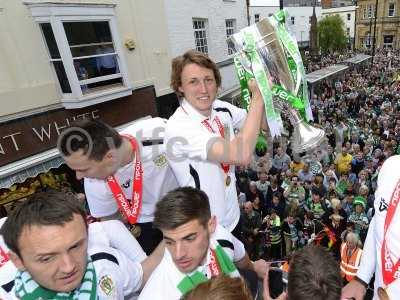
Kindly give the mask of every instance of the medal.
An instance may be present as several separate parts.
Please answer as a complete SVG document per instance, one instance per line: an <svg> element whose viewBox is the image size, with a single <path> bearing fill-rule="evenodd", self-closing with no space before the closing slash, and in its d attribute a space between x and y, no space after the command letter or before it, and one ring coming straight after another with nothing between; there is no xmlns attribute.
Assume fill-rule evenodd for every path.
<svg viewBox="0 0 400 300"><path fill-rule="evenodd" d="M137 238L141 235L141 231L142 231L140 226L136 224L137 225L131 225L130 231L132 235L136 238Z"/></svg>
<svg viewBox="0 0 400 300"><path fill-rule="evenodd" d="M381 287L379 287L377 291L379 299L382 300L390 300L390 299L385 289Z"/></svg>
<svg viewBox="0 0 400 300"><path fill-rule="evenodd" d="M226 186L229 186L231 182L231 178L228 174L225 181Z"/></svg>

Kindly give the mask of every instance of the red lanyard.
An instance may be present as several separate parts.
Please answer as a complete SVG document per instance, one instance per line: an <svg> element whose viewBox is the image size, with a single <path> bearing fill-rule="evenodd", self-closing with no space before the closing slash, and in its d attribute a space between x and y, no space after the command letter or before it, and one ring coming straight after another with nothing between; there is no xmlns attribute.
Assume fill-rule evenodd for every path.
<svg viewBox="0 0 400 300"><path fill-rule="evenodd" d="M134 167L133 175L132 194L132 200L130 201L127 199L122 190L116 179L113 175L108 177L107 180L109 186L118 204L120 210L128 220L130 224L136 224L142 205L143 179L143 171L141 162L138 144L135 138L129 135L123 135L128 138L131 144L132 148L135 153L136 161Z"/></svg>
<svg viewBox="0 0 400 300"><path fill-rule="evenodd" d="M219 119L217 115L214 119L217 124L219 131L220 134L222 138L225 138L224 129L224 127L220 120ZM207 119L201 122L201 124L207 128L210 132L215 133L215 132L211 126ZM227 174L229 170L230 167L229 164L223 163L221 163L221 166L225 174Z"/></svg>
<svg viewBox="0 0 400 300"><path fill-rule="evenodd" d="M393 192L387 211L384 226L384 234L382 243L381 254L382 272L384 284L387 285L394 281L396 278L400 277L400 273L398 271L400 264L400 259L394 264L392 259L390 255L390 252L386 244L386 237L388 229L391 223L397 208L400 198L400 179L396 185L395 189Z"/></svg>
<svg viewBox="0 0 400 300"><path fill-rule="evenodd" d="M9 256L7 252L1 247L0 248L0 267L1 267L6 264L9 260Z"/></svg>
<svg viewBox="0 0 400 300"><path fill-rule="evenodd" d="M220 268L218 264L215 252L213 249L210 249L210 262L208 266L209 272L210 270L211 277L215 277L219 275L221 272Z"/></svg>

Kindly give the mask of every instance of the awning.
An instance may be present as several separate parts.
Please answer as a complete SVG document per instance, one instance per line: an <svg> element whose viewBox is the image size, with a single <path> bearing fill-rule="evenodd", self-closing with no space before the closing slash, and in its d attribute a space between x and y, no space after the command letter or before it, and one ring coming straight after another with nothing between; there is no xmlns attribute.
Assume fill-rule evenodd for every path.
<svg viewBox="0 0 400 300"><path fill-rule="evenodd" d="M358 54L353 57L350 58L343 61L343 63L356 65L367 60L371 58L372 56L364 54Z"/></svg>
<svg viewBox="0 0 400 300"><path fill-rule="evenodd" d="M0 188L7 188L11 187L14 183L23 183L26 179L35 177L41 173L49 171L50 169L58 167L65 162L60 156L57 149L52 149L42 153L29 157L7 165L0 168Z"/></svg>
<svg viewBox="0 0 400 300"><path fill-rule="evenodd" d="M349 67L345 65L337 64L310 73L306 74L306 78L308 83L311 85L313 85L318 82L322 80L338 74L348 69Z"/></svg>
<svg viewBox="0 0 400 300"><path fill-rule="evenodd" d="M53 168L57 168L65 162L56 148L54 148L43 152L12 163L8 164L4 166L0 167L0 188L10 188L13 184L20 183L24 182L26 179L35 177L41 173L47 172ZM122 130L137 121L140 120L151 118L151 116L147 116L126 124L116 127L118 131Z"/></svg>

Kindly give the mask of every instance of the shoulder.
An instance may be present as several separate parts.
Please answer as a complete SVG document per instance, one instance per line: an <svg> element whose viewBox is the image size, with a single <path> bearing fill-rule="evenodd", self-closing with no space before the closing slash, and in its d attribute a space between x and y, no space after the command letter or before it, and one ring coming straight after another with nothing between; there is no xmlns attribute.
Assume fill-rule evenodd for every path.
<svg viewBox="0 0 400 300"><path fill-rule="evenodd" d="M230 117L230 119L235 120L235 119L245 117L247 114L246 110L238 107L229 103L230 102L223 101L216 99L213 104L213 110L215 110L219 115L226 114L226 116Z"/></svg>
<svg viewBox="0 0 400 300"><path fill-rule="evenodd" d="M155 118L139 119L129 126L120 131L121 134L127 134L133 136L140 141L150 139L154 137L162 137L165 130L167 120L162 118L157 117Z"/></svg>
<svg viewBox="0 0 400 300"><path fill-rule="evenodd" d="M168 250L165 250L163 258L159 264L153 272L147 281L138 299L141 300L151 300L174 299L179 299L181 296L177 288L176 287L181 278L179 273L174 264Z"/></svg>
<svg viewBox="0 0 400 300"><path fill-rule="evenodd" d="M143 275L143 270L141 264L131 260L120 251L114 248L108 247L101 245L94 245L88 248L88 253L93 263L95 269L100 291L107 296L117 294L126 296L139 290L142 283ZM116 299L121 299L120 296Z"/></svg>

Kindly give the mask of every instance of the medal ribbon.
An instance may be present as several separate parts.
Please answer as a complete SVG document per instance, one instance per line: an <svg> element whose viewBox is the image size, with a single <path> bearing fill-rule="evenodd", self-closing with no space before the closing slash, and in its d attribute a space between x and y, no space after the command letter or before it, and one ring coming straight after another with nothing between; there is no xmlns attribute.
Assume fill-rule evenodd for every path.
<svg viewBox="0 0 400 300"><path fill-rule="evenodd" d="M392 195L391 200L387 209L384 225L384 233L382 245L381 250L381 259L383 280L385 285L389 285L392 282L399 277L398 269L400 265L400 258L394 265L392 258L391 258L389 249L387 247L387 242L386 237L388 230L393 218L397 208L400 198L400 179L397 183Z"/></svg>
<svg viewBox="0 0 400 300"><path fill-rule="evenodd" d="M0 267L1 267L6 264L9 260L9 256L7 252L0 246Z"/></svg>
<svg viewBox="0 0 400 300"><path fill-rule="evenodd" d="M218 276L222 273L226 275L231 276L232 273L237 272L237 270L234 264L226 253L220 245L217 245L215 249L210 249L210 262L207 267L212 277ZM178 283L177 287L184 296L186 294L193 289L199 284L208 280L208 279L201 271L197 271L190 275L185 275L182 280Z"/></svg>
<svg viewBox="0 0 400 300"><path fill-rule="evenodd" d="M225 138L224 130L224 126L223 125L219 119L217 115L214 119L218 127L219 131L220 134L222 138ZM215 132L208 121L209 120L205 120L200 123L207 128L210 132L215 133ZM221 163L221 166L225 174L227 174L229 170L230 166L230 165L225 163Z"/></svg>
<svg viewBox="0 0 400 300"><path fill-rule="evenodd" d="M127 135L123 135L128 138L131 144L133 150L135 154L136 161L134 165L133 175L132 194L132 199L130 202L126 197L116 179L113 175L107 178L107 182L116 200L120 210L128 220L130 224L136 224L142 206L143 184L143 171L142 164L140 158L139 148L138 144L136 140L133 136Z"/></svg>
<svg viewBox="0 0 400 300"><path fill-rule="evenodd" d="M210 257L210 262L208 266L209 272L210 270L211 277L215 277L219 275L221 272L220 266L218 264L215 252L212 248L211 250Z"/></svg>

